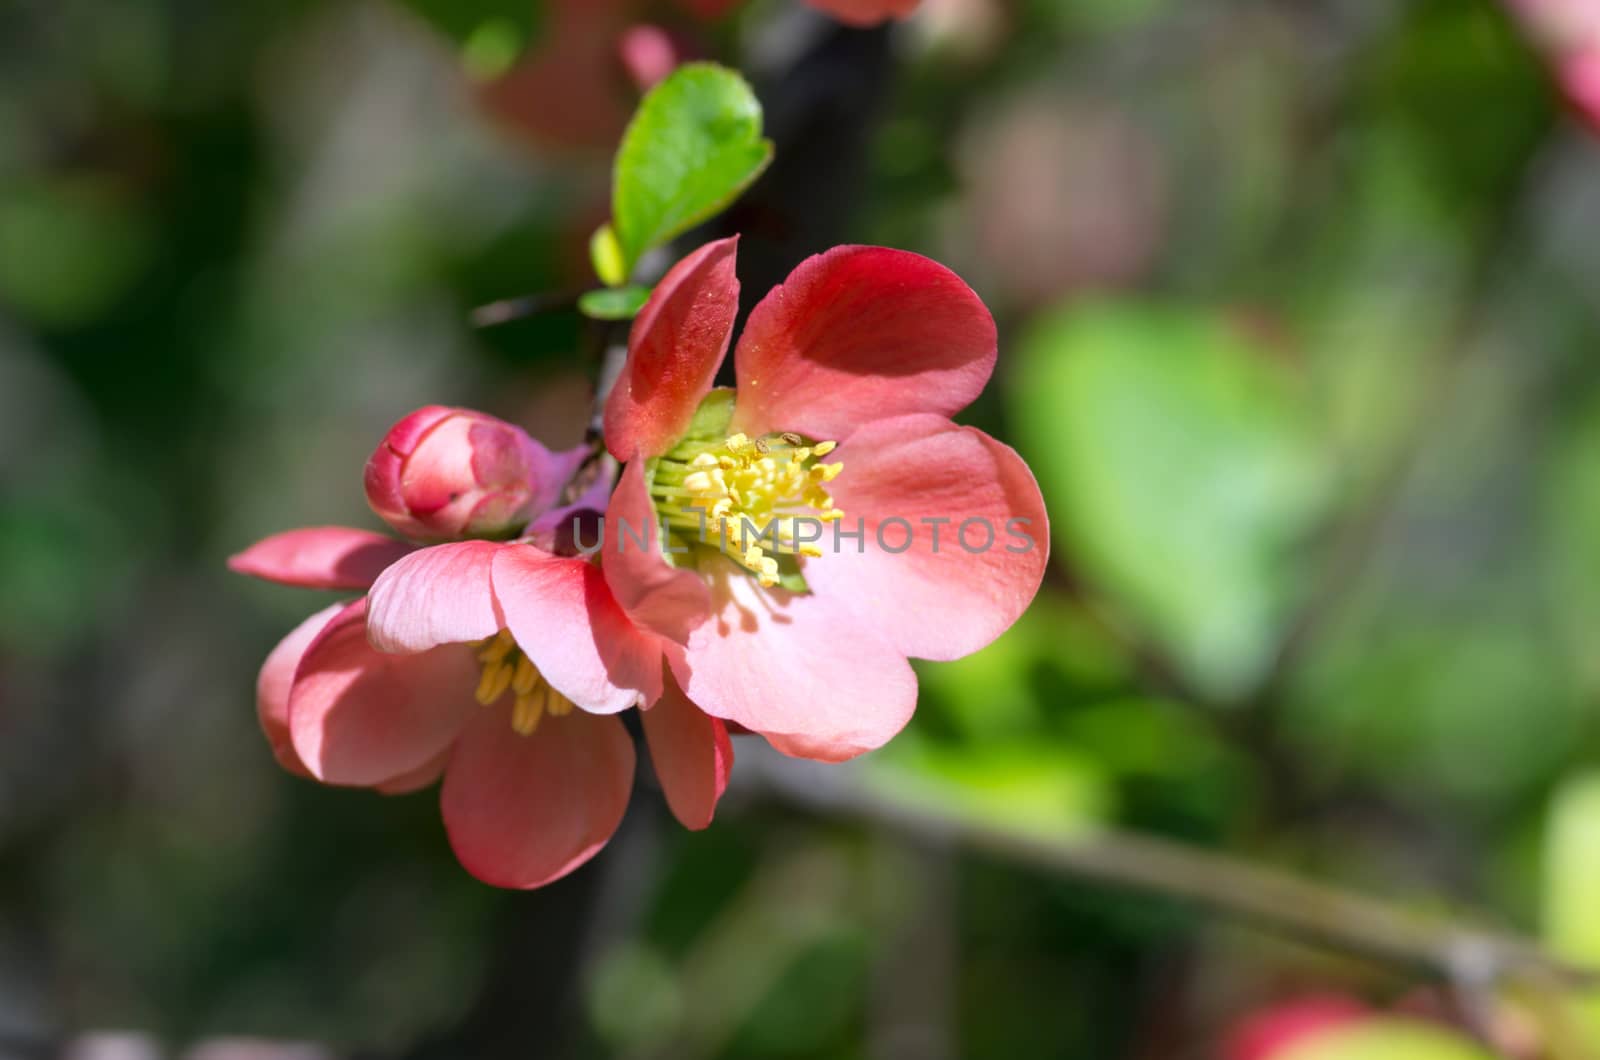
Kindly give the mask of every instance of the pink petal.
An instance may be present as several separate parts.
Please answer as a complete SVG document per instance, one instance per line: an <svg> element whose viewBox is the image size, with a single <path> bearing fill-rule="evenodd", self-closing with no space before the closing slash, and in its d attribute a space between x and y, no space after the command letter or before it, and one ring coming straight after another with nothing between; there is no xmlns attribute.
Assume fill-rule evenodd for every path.
<svg viewBox="0 0 1600 1060"><path fill-rule="evenodd" d="M450 751L446 750L419 768L394 778L376 786L376 790L385 795L400 795L413 793L431 786L442 776L450 756Z"/></svg>
<svg viewBox="0 0 1600 1060"><path fill-rule="evenodd" d="M974 428L959 426L942 417L923 414L873 422L854 432L829 459L843 462L845 468L830 485L836 505L846 513L838 526L849 532L864 528L864 546L827 528L820 543L825 555L804 565L809 586L882 633L897 650L914 657L949 660L978 651L1005 631L1031 603L1041 582L1048 559L1048 519L1034 475L1014 450Z"/></svg>
<svg viewBox="0 0 1600 1060"><path fill-rule="evenodd" d="M732 748L725 723L703 712L688 700L669 674L660 701L641 713L642 724L658 779L672 812L687 829L699 830L709 826L717 803L727 785L733 759Z"/></svg>
<svg viewBox="0 0 1600 1060"><path fill-rule="evenodd" d="M655 637L637 629L613 598L599 567L581 558L553 556L527 544L513 544L498 551L493 564L494 589L513 637L550 685L586 711L611 713L656 700L661 691L661 652Z"/></svg>
<svg viewBox="0 0 1600 1060"><path fill-rule="evenodd" d="M372 643L379 651L401 653L425 651L442 644L478 641L496 634L503 626L492 592L491 567L494 556L504 545L496 542L469 541L422 548L389 567L373 585L369 595L368 627Z"/></svg>
<svg viewBox="0 0 1600 1060"><path fill-rule="evenodd" d="M974 400L990 377L996 357L996 331L991 315L971 289L949 269L917 254L878 247L844 245L804 261L754 308L735 352L739 396L733 426L753 436L779 430L795 431L820 439L840 440L864 422L905 413L924 412L952 415Z"/></svg>
<svg viewBox="0 0 1600 1060"><path fill-rule="evenodd" d="M863 625L820 594L792 594L781 589L765 589L728 559L718 557L705 564L719 608L715 617L695 630L686 648L667 650L673 672L688 697L705 712L764 735L783 754L839 762L880 746L903 728L916 706L916 679L906 660L874 627Z"/></svg>
<svg viewBox="0 0 1600 1060"><path fill-rule="evenodd" d="M600 553L605 577L617 601L636 624L680 644L687 641L690 631L709 615L712 603L703 578L694 570L674 568L665 559L656 513L644 480L642 461L636 460L626 465L607 509Z"/></svg>
<svg viewBox="0 0 1600 1060"><path fill-rule="evenodd" d="M624 814L631 790L635 758L633 745L619 719L577 711L563 717L546 716L531 736L520 736L512 729L509 709L498 707L482 710L463 732L448 764L441 800L444 821L458 859L471 874L490 885L512 888L535 888L564 876L592 857L611 838Z"/></svg>
<svg viewBox="0 0 1600 1060"><path fill-rule="evenodd" d="M365 590L389 566L412 551L414 546L391 537L369 531L338 527L318 527L293 530L269 537L228 559L228 567L235 572L278 583L307 588Z"/></svg>
<svg viewBox="0 0 1600 1060"><path fill-rule="evenodd" d="M289 723L295 751L314 777L329 783L356 786L384 785L421 769L450 745L466 720L478 709L474 696L480 669L472 651L456 644L417 654L395 655L379 652L370 645L365 624L367 604L364 600L349 605L331 620L307 649L298 667L289 701Z"/></svg>
<svg viewBox="0 0 1600 1060"><path fill-rule="evenodd" d="M921 0L806 0L811 6L829 14L839 21L856 26L871 26L891 18L903 18L913 14Z"/></svg>
<svg viewBox="0 0 1600 1060"><path fill-rule="evenodd" d="M276 759L285 770L298 776L311 777L310 773L294 749L289 727L289 699L296 671L308 647L334 616L344 610L348 605L341 603L332 605L310 616L280 641L268 656L259 673L257 684L257 700L258 720Z"/></svg>
<svg viewBox="0 0 1600 1060"><path fill-rule="evenodd" d="M686 431L699 404L709 390L728 347L738 305L739 284L735 276L737 236L703 245L676 264L661 281L632 325L627 359L608 399L603 417L607 448L620 461L632 460L636 454L656 456L670 448Z"/></svg>

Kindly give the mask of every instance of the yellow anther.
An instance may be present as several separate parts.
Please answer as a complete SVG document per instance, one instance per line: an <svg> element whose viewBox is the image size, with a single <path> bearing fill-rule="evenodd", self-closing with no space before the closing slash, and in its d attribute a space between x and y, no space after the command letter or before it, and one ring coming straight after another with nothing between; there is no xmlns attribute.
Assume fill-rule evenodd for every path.
<svg viewBox="0 0 1600 1060"><path fill-rule="evenodd" d="M515 642L508 631L502 629L499 633L483 642L478 653L479 660L485 663L491 663L504 659L515 647Z"/></svg>
<svg viewBox="0 0 1600 1060"><path fill-rule="evenodd" d="M823 549L814 543L800 545L796 519L804 518L834 521L843 516L824 485L843 471L842 463L818 464L815 459L837 448L831 440L809 445L804 437L792 432L777 432L753 439L744 433L734 433L718 445L699 440L690 441L663 457L654 489L658 511L681 535L699 531L701 545L720 549L766 586L777 584L780 574L773 554L782 553L817 558Z"/></svg>
<svg viewBox="0 0 1600 1060"><path fill-rule="evenodd" d="M572 713L575 708L574 702L553 689L550 689L545 708L551 717L564 717Z"/></svg>
<svg viewBox="0 0 1600 1060"><path fill-rule="evenodd" d="M511 686L519 697L528 695L539 683L540 675L526 655L519 655L511 682Z"/></svg>
<svg viewBox="0 0 1600 1060"><path fill-rule="evenodd" d="M479 683L475 692L475 697L480 704L487 706L497 701L510 685L513 677L513 668L502 659L487 663L484 667Z"/></svg>
<svg viewBox="0 0 1600 1060"><path fill-rule="evenodd" d="M512 718L512 729L521 735L526 736L535 732L546 708L546 703L549 693L549 686L541 683L534 690L517 696L514 704Z"/></svg>

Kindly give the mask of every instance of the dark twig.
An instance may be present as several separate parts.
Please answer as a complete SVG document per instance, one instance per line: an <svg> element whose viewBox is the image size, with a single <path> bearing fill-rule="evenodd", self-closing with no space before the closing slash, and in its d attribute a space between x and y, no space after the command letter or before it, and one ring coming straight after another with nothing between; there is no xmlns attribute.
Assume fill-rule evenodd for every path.
<svg viewBox="0 0 1600 1060"><path fill-rule="evenodd" d="M493 327L544 313L571 309L576 307L580 293L575 291L558 291L533 294L501 300L477 307L470 312L469 319L473 326L479 328Z"/></svg>

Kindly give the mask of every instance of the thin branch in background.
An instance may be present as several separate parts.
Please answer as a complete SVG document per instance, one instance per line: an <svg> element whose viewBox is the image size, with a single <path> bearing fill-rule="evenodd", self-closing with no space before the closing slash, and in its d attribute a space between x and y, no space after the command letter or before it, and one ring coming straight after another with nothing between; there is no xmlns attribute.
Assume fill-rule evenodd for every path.
<svg viewBox="0 0 1600 1060"><path fill-rule="evenodd" d="M740 748L736 769L738 782L807 811L856 819L930 842L959 846L1064 878L1091 882L1173 900L1313 944L1454 984L1468 967L1474 983L1543 993L1600 987L1600 970L1576 967L1544 952L1534 942L1497 930L1427 917L1392 903L1164 839L1110 830L1058 837L973 819L892 794L861 780L860 767L819 765L786 757L755 744Z"/></svg>
<svg viewBox="0 0 1600 1060"><path fill-rule="evenodd" d="M558 291L533 294L501 300L477 307L469 314L470 323L476 328L487 328L501 325L546 313L574 309L580 293L572 291Z"/></svg>

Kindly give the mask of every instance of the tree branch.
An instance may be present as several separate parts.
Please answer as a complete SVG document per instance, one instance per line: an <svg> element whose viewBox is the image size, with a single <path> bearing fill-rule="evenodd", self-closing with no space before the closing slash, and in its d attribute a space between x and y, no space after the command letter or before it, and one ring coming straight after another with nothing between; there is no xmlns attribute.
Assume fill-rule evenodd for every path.
<svg viewBox="0 0 1600 1060"><path fill-rule="evenodd" d="M1060 877L1140 892L1205 910L1326 948L1457 984L1469 971L1474 981L1547 993L1552 989L1600 987L1600 969L1577 968L1543 952L1535 943L1497 930L1434 919L1392 903L1164 839L1111 830L1056 836L977 821L862 783L859 766L822 765L786 758L755 742L739 751L736 783L767 792L805 811L854 819L936 843L957 845Z"/></svg>

